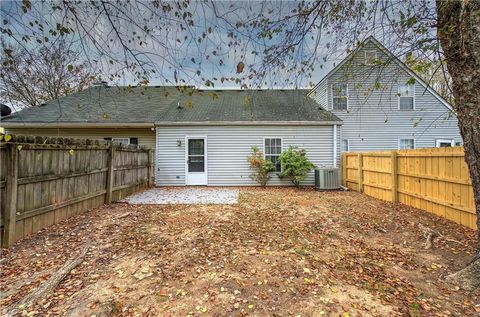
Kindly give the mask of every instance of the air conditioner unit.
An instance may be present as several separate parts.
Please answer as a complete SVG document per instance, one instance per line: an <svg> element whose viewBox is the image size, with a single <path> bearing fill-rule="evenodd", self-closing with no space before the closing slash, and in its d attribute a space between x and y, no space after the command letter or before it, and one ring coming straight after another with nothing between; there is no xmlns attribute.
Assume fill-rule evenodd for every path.
<svg viewBox="0 0 480 317"><path fill-rule="evenodd" d="M339 169L337 168L320 168L315 170L315 188L318 190L331 190L340 188Z"/></svg>

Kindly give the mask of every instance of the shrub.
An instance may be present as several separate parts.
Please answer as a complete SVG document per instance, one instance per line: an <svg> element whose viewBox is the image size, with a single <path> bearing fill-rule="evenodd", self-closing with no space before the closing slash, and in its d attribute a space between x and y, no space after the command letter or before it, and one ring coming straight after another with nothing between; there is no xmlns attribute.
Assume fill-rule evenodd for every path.
<svg viewBox="0 0 480 317"><path fill-rule="evenodd" d="M250 178L258 183L262 186L265 187L269 179L271 178L270 173L274 171L275 167L273 163L269 160L265 160L262 152L256 147L252 147L252 153L247 159L253 172L250 176Z"/></svg>
<svg viewBox="0 0 480 317"><path fill-rule="evenodd" d="M307 157L305 149L295 149L289 146L289 149L285 151L280 155L279 159L281 163L282 167L282 171L279 176L282 178L286 178L290 179L295 186L298 187L312 169L316 166L310 162Z"/></svg>

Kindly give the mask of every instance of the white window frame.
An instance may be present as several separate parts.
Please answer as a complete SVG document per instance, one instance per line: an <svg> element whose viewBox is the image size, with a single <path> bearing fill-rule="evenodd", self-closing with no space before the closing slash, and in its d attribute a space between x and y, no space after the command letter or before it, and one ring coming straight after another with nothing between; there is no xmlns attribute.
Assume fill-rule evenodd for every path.
<svg viewBox="0 0 480 317"><path fill-rule="evenodd" d="M265 143L266 139L280 139L281 143L281 153L277 155L280 156L282 152L283 154L284 148L284 146L283 137L264 137L263 140L263 157L266 161L266 156L267 156L266 152ZM280 172L283 170L283 166L280 164L281 169ZM275 168L275 172L279 172L276 170L276 166ZM269 156L275 156L270 154L269 154Z"/></svg>
<svg viewBox="0 0 480 317"><path fill-rule="evenodd" d="M400 83L399 82L397 91L398 97L398 110L401 111L414 111L416 108L416 101L415 97L416 85L415 83L409 86L412 86L413 95L407 97L412 97L413 99L413 108L411 109L401 109L400 106L400 101L402 96L400 94L400 86L403 85L410 85L406 83ZM404 96L402 97L406 97L408 96Z"/></svg>
<svg viewBox="0 0 480 317"><path fill-rule="evenodd" d="M453 147L455 146L455 142L454 139L436 139L435 144L436 147L440 147L440 143L450 143L452 148Z"/></svg>
<svg viewBox="0 0 480 317"><path fill-rule="evenodd" d="M378 60L378 52L375 50L365 50L364 53L364 65L371 66L375 65L375 63L367 63L367 53L371 53L373 52L375 54L374 61Z"/></svg>
<svg viewBox="0 0 480 317"><path fill-rule="evenodd" d="M113 142L111 143L117 143L129 145L130 143L130 138L124 137L115 137L117 138L112 137L111 141ZM122 142L126 140L128 142Z"/></svg>
<svg viewBox="0 0 480 317"><path fill-rule="evenodd" d="M349 109L349 87L348 83L332 83L331 86L331 101L332 107L330 108L334 111L348 111ZM334 98L337 98L334 95L334 86L336 85L345 85L346 87L346 105L347 105L346 109L335 109L334 106L334 101L333 103Z"/></svg>
<svg viewBox="0 0 480 317"><path fill-rule="evenodd" d="M342 139L341 142L341 147L342 153L345 152L349 152L350 150L350 144L349 139ZM344 152L343 146L343 142L346 141L347 146L347 150L345 151Z"/></svg>
<svg viewBox="0 0 480 317"><path fill-rule="evenodd" d="M402 149L401 146L401 140L413 140L413 149L416 149L416 142L415 138L402 138L398 139L398 149L401 150L409 150L407 149Z"/></svg>

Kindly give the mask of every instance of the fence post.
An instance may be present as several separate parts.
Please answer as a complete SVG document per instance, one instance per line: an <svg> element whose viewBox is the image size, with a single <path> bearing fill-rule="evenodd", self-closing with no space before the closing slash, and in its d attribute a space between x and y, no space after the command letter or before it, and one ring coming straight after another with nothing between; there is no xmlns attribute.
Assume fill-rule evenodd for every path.
<svg viewBox="0 0 480 317"><path fill-rule="evenodd" d="M363 155L364 154L360 153L358 155L358 191L361 193L363 193Z"/></svg>
<svg viewBox="0 0 480 317"><path fill-rule="evenodd" d="M347 165L347 159L346 152L343 152L342 155L342 162L341 160L342 168L342 185L346 187L347 183L346 181Z"/></svg>
<svg viewBox="0 0 480 317"><path fill-rule="evenodd" d="M392 202L398 202L398 180L397 153L394 149L391 153L392 174L391 176L392 178Z"/></svg>
<svg viewBox="0 0 480 317"><path fill-rule="evenodd" d="M149 188L152 184L152 150L150 149L148 149L148 168L147 175L148 179L147 182L147 186L149 186Z"/></svg>
<svg viewBox="0 0 480 317"><path fill-rule="evenodd" d="M15 242L15 233L16 223L17 203L18 169L18 153L17 148L15 144L7 144L7 160L6 183L6 201L4 219L4 236L2 240L3 246L7 247L11 245Z"/></svg>
<svg viewBox="0 0 480 317"><path fill-rule="evenodd" d="M106 194L106 198L105 203L109 205L112 201L113 186L114 176L114 161L115 149L113 144L111 141L110 146L110 147L108 151L108 155L107 166L108 170L107 175Z"/></svg>

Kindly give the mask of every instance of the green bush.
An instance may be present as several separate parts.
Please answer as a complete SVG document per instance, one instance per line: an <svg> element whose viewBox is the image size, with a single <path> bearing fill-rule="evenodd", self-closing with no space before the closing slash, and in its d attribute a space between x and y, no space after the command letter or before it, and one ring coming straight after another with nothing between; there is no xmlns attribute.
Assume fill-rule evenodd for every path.
<svg viewBox="0 0 480 317"><path fill-rule="evenodd" d="M273 163L269 160L265 160L262 152L256 147L252 147L252 154L246 159L250 165L250 167L253 171L249 178L257 182L262 186L265 187L269 179L271 178L270 173L274 171L275 167Z"/></svg>
<svg viewBox="0 0 480 317"><path fill-rule="evenodd" d="M279 159L282 167L282 171L279 176L282 178L286 178L290 179L295 186L299 187L301 182L305 179L308 173L316 166L310 162L307 157L305 149L295 149L289 146L289 149L285 151L280 155Z"/></svg>

